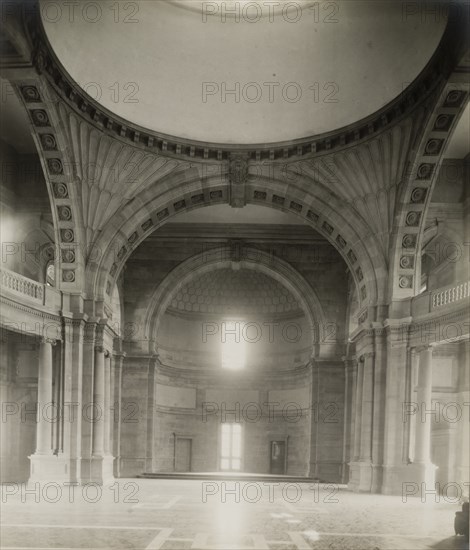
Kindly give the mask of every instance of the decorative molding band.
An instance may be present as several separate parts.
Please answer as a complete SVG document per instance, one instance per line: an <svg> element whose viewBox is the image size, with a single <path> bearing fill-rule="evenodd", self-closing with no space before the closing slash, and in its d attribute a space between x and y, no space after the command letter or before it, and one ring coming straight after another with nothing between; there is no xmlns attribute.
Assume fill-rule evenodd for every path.
<svg viewBox="0 0 470 550"><path fill-rule="evenodd" d="M443 322L452 322L459 319L468 319L468 300L464 302L458 302L455 307L444 312L442 310L436 309L429 313L418 317L414 317L411 326L411 327L429 325L430 323Z"/></svg>
<svg viewBox="0 0 470 550"><path fill-rule="evenodd" d="M219 322L227 316L223 314L193 312L181 311L169 306L167 309L166 313L174 317L188 320L209 321ZM306 316L301 308L292 312L278 313L280 314L272 313L250 315L250 320L253 320L267 323L272 322L286 321L302 319Z"/></svg>
<svg viewBox="0 0 470 550"><path fill-rule="evenodd" d="M191 381L196 380L206 380L212 383L218 383L225 378L226 373L219 368L204 368L196 367L192 369L171 366L160 362L158 365L157 374L162 377L177 378ZM263 369L255 373L253 371L244 373L243 381L247 383L254 381L265 380L266 375L269 373L270 378L278 380L289 380L293 378L304 378L309 376L310 372L310 361L302 365L283 370L275 370ZM144 354L140 355L127 353L126 360L123 365L125 369L140 370L143 372L148 372L148 365L153 356L148 354ZM338 362L330 361L335 364Z"/></svg>
<svg viewBox="0 0 470 550"><path fill-rule="evenodd" d="M0 303L4 303L6 305L18 310L43 319L56 322L59 327L61 323L61 318L59 314L55 314L48 312L42 311L7 298L1 295L0 296Z"/></svg>

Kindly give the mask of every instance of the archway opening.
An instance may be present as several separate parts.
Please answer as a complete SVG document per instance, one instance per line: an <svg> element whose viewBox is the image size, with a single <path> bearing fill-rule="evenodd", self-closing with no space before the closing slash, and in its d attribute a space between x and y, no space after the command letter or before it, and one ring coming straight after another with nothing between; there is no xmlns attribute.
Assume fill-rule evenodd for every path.
<svg viewBox="0 0 470 550"><path fill-rule="evenodd" d="M178 216L152 233L131 254L119 278L123 309L123 326L133 329L124 332L123 397L125 402L138 400L147 412L147 427L123 425L122 441L133 441L121 454L121 475L137 473L220 472L234 471L275 475L284 474L306 477L316 474L325 480L341 481L345 459L342 442L343 423L344 363L348 283L347 268L340 254L326 239L296 216L254 205L239 210L221 205L192 211ZM145 453L152 458L140 466L134 455ZM314 426L325 415L333 415L335 421ZM326 437L336 442L326 447L320 444Z"/></svg>

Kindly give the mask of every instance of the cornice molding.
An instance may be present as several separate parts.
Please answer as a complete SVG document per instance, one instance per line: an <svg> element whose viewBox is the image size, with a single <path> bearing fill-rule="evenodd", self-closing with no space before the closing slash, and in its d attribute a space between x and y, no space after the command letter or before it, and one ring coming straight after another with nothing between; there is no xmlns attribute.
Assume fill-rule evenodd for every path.
<svg viewBox="0 0 470 550"><path fill-rule="evenodd" d="M22 303L17 302L2 295L0 295L0 303L3 303L13 308L27 313L34 316L39 317L45 320L49 320L57 322L58 325L60 325L61 319L60 315L45 311L33 308Z"/></svg>
<svg viewBox="0 0 470 550"><path fill-rule="evenodd" d="M285 312L277 314L276 313L256 314L249 314L250 322L257 322L269 324L282 322L286 321L301 320L305 318L303 310L299 308L293 311ZM225 319L227 315L222 313L206 313L178 310L171 306L170 305L167 309L165 314L178 318L194 321L215 322L220 322ZM247 315L242 312L241 311L240 316Z"/></svg>
<svg viewBox="0 0 470 550"><path fill-rule="evenodd" d="M87 323L87 317L85 314L84 317L78 318L62 317L63 320L65 325L68 326L75 328L83 328Z"/></svg>
<svg viewBox="0 0 470 550"><path fill-rule="evenodd" d="M157 374L163 376L188 380L196 379L201 380L205 379L218 382L222 381L230 385L230 381L227 378L227 372L217 368L208 368L196 367L193 369L168 365L164 364L157 360ZM310 371L310 361L303 365L294 367L280 371L276 369L262 369L256 372L247 368L240 377L245 382L256 380L264 379L265 375L269 373L270 379L280 379L303 378L309 375ZM155 360L155 356L147 354L133 354L127 353L124 367L130 370L138 370L147 371L150 361ZM139 363L138 365L128 363Z"/></svg>
<svg viewBox="0 0 470 550"><path fill-rule="evenodd" d="M399 96L375 113L355 123L337 130L308 138L276 143L248 145L237 145L221 144L184 139L146 129L116 115L102 106L83 91L78 86L68 74L55 54L47 37L40 15L38 0L24 13L31 48L33 52L33 64L38 72L44 74L57 92L72 109L105 133L113 136L120 140L162 155L193 159L199 161L230 161L242 154L247 160L264 161L281 161L305 158L321 153L329 153L364 141L378 134L411 113L414 109L418 105L435 90L452 68L460 46L460 41L454 38L461 35L462 20L454 15L449 17L449 22L438 47L428 64L408 88Z"/></svg>
<svg viewBox="0 0 470 550"><path fill-rule="evenodd" d="M410 347L410 350L414 350L416 352L415 353L419 354L423 351L430 351L432 352L434 348L434 345L430 343L431 344L425 344L413 346Z"/></svg>
<svg viewBox="0 0 470 550"><path fill-rule="evenodd" d="M463 318L468 318L469 314L469 301L468 299L461 302L457 302L460 307L455 307L446 311L442 311L437 310L419 317L413 317L412 323L413 327L418 326L424 326L438 322L449 322Z"/></svg>

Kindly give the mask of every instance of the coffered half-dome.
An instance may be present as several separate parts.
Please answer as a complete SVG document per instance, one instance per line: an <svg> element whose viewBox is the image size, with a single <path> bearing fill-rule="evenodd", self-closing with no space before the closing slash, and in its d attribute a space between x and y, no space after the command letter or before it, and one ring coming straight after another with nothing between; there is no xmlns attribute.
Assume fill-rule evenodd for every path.
<svg viewBox="0 0 470 550"><path fill-rule="evenodd" d="M180 312L229 316L231 315L238 316L248 315L252 316L272 316L288 314L294 316L302 316L303 312L297 301L290 291L277 281L263 273L248 269L235 270L228 268L223 268L211 271L195 277L175 294L168 309L169 312Z"/></svg>
<svg viewBox="0 0 470 550"><path fill-rule="evenodd" d="M299 0L295 2L205 2L194 0L166 0L117 3L111 0L97 3L51 2L41 0L41 17L52 49L72 79L99 104L127 121L149 130L176 137L213 143L234 144L274 143L309 137L350 125L377 111L392 101L419 75L437 48L447 22L445 13L423 18L419 3L412 3L416 8L407 10L406 3L386 0L378 2L349 0L332 2Z"/></svg>

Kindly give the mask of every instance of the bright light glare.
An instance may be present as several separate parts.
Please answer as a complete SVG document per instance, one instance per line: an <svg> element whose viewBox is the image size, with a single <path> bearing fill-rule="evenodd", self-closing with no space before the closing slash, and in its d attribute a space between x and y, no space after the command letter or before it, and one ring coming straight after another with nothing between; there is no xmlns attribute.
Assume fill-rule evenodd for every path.
<svg viewBox="0 0 470 550"><path fill-rule="evenodd" d="M309 541L314 542L320 540L320 536L318 532L314 530L310 530L308 531L303 531L302 533Z"/></svg>
<svg viewBox="0 0 470 550"><path fill-rule="evenodd" d="M222 369L239 370L245 368L245 342L241 333L240 322L236 321L227 321L222 323Z"/></svg>

